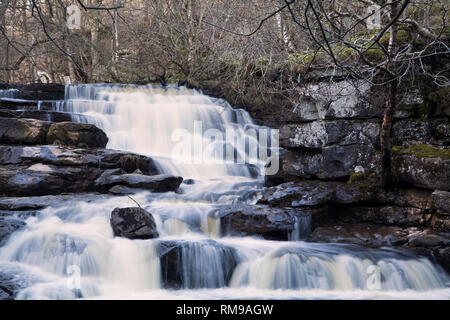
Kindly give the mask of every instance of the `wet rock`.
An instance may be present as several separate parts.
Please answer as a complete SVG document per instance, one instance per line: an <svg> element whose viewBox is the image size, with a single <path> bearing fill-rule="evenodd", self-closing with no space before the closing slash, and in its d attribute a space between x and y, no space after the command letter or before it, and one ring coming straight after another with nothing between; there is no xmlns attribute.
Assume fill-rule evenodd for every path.
<svg viewBox="0 0 450 320"><path fill-rule="evenodd" d="M443 159L437 156L436 158L426 157L422 157L408 154L394 153L393 160L393 173L402 184L411 184L415 186L433 190L437 189L450 191L450 159Z"/></svg>
<svg viewBox="0 0 450 320"><path fill-rule="evenodd" d="M130 239L151 239L159 236L153 216L145 210L139 207L129 207L127 208L115 208L111 214L110 223L113 230L114 236L123 237Z"/></svg>
<svg viewBox="0 0 450 320"><path fill-rule="evenodd" d="M164 287L173 289L186 288L218 288L228 285L234 270L238 263L239 259L235 249L212 240L200 241L166 241L158 242L158 253L160 257L161 273L162 282Z"/></svg>
<svg viewBox="0 0 450 320"><path fill-rule="evenodd" d="M148 190L154 192L161 192L176 191L179 187L183 180L183 178L169 175L160 175L150 176L139 174L120 174L116 175L112 174L105 174L98 178L95 182L96 186L103 187L108 187L116 185L121 185L126 186L132 188L136 188Z"/></svg>
<svg viewBox="0 0 450 320"><path fill-rule="evenodd" d="M273 208L263 205L233 205L223 207L219 209L216 215L220 219L221 233L225 235L241 234L246 235L260 235L267 239L282 240L287 240L290 233L294 230L295 218L294 210L291 208Z"/></svg>
<svg viewBox="0 0 450 320"><path fill-rule="evenodd" d="M100 129L93 125L80 123L66 122L59 122L51 125L46 138L48 143L51 144L84 148L105 148L108 141L106 134Z"/></svg>
<svg viewBox="0 0 450 320"><path fill-rule="evenodd" d="M280 145L284 147L293 148L310 148L315 149L332 145L342 145L342 146L358 144L377 145L379 140L380 126L378 122L374 122L368 121L364 122L356 121L344 121L316 121L304 124L286 125L280 129Z"/></svg>
<svg viewBox="0 0 450 320"><path fill-rule="evenodd" d="M2 118L1 118L0 119L0 143L9 144L46 144L46 136L48 131L51 124L50 122L42 121L31 119Z"/></svg>

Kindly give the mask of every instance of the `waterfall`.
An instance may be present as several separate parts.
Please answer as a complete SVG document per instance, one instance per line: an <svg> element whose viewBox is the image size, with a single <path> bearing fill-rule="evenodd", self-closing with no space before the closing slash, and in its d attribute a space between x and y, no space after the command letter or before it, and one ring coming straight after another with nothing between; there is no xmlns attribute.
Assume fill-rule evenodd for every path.
<svg viewBox="0 0 450 320"><path fill-rule="evenodd" d="M341 297L349 298L406 297L450 297L450 289L445 287L450 278L442 269L425 258L397 250L363 248L353 245L302 242L311 233L311 215L297 216L294 230L289 241L270 241L255 237L221 237L219 221L211 213L216 211L218 206L238 203L255 204L262 189L262 178L268 156L278 148L274 140L263 137L273 137L271 129L256 125L246 111L232 108L226 101L209 97L195 90L173 86L165 87L153 86L91 84L87 85L66 85L65 100L49 102L54 111L70 113L73 121L93 124L104 130L109 139L107 147L150 156L155 160L161 172L179 175L194 182L180 185L180 191L159 194L143 191L132 197L154 216L160 238L150 240L131 240L114 236L108 221L113 208L133 206L133 202L126 196L99 197L94 200L57 203L28 218L26 227L14 233L0 249L0 272L14 273L21 282L21 288L16 297L20 299L132 298L148 299L269 298L318 298ZM371 287L368 279L375 279L376 289Z"/></svg>

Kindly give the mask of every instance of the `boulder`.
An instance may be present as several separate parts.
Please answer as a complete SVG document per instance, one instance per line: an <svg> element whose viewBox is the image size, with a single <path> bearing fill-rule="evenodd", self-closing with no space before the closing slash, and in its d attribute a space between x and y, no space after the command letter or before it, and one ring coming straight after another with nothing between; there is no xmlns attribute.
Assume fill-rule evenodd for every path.
<svg viewBox="0 0 450 320"><path fill-rule="evenodd" d="M294 230L295 218L294 210L291 208L273 208L263 205L232 205L220 208L215 214L220 220L221 234L226 235L232 235L236 234L245 235L260 235L267 239L280 240L287 240L291 232Z"/></svg>
<svg viewBox="0 0 450 320"><path fill-rule="evenodd" d="M308 123L291 125L284 125L280 130L280 146L288 148L310 148L314 149L332 145L339 145L343 146L356 144L377 145L378 143L380 131L380 123L373 121L348 121L343 120L339 121L316 121Z"/></svg>
<svg viewBox="0 0 450 320"><path fill-rule="evenodd" d="M129 207L127 208L115 208L111 214L110 223L113 230L114 236L123 237L130 239L151 239L159 236L153 216L145 210L139 207Z"/></svg>
<svg viewBox="0 0 450 320"><path fill-rule="evenodd" d="M394 149L393 160L393 173L400 183L413 185L419 187L434 190L436 189L450 191L450 149L442 149L421 145L416 145L406 149Z"/></svg>
<svg viewBox="0 0 450 320"><path fill-rule="evenodd" d="M108 141L106 134L100 129L93 125L80 123L66 122L58 122L60 123L55 123L50 126L47 136L47 143L52 144L84 148L105 148Z"/></svg>
<svg viewBox="0 0 450 320"><path fill-rule="evenodd" d="M46 144L46 136L51 124L50 122L42 121L31 119L2 118L1 118L0 119L0 143L9 144Z"/></svg>

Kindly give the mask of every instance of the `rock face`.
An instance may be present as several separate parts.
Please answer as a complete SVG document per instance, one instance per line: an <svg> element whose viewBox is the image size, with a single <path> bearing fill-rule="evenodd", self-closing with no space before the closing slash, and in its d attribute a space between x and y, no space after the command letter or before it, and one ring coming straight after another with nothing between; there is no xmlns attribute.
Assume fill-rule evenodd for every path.
<svg viewBox="0 0 450 320"><path fill-rule="evenodd" d="M369 103L369 96L370 86L362 82L339 81L331 83L323 82L324 83L306 85L302 90L298 103L293 112L298 121L307 121L325 119L373 118L382 114L382 110Z"/></svg>
<svg viewBox="0 0 450 320"><path fill-rule="evenodd" d="M272 208L263 205L259 206L245 205L238 205L234 206L227 206L222 208L217 212L220 219L221 227L221 232L223 235L232 234L257 235L262 235L265 239L286 240L289 238L289 234L294 230L295 216L292 209Z"/></svg>
<svg viewBox="0 0 450 320"><path fill-rule="evenodd" d="M93 125L87 124L68 122L61 122L52 124L47 134L47 141L49 144L53 144L65 146L70 146L84 148L104 148L109 140L104 132Z"/></svg>
<svg viewBox="0 0 450 320"><path fill-rule="evenodd" d="M399 120L393 124L392 133L393 141L394 145L412 144L421 143L436 145L446 146L450 145L450 125L448 119L415 120L408 119L406 120Z"/></svg>
<svg viewBox="0 0 450 320"><path fill-rule="evenodd" d="M145 210L139 207L130 207L126 208L116 208L112 211L110 221L113 230L114 236L123 237L130 239L150 239L158 237L159 235L156 228L156 224L152 215Z"/></svg>
<svg viewBox="0 0 450 320"><path fill-rule="evenodd" d="M423 157L410 154L394 153L393 170L394 174L400 182L407 184L411 184L418 187L434 190L435 189L445 190L450 191L450 159L443 159L437 156L435 157Z"/></svg>
<svg viewBox="0 0 450 320"><path fill-rule="evenodd" d="M348 178L353 172L355 167L360 166L375 171L379 171L380 157L373 146L369 145L355 145L341 146L336 145L332 146L324 147L317 151L299 150L291 150L280 154L280 170L274 175L266 176L266 183L269 185L275 185L284 182L301 179L339 179Z"/></svg>
<svg viewBox="0 0 450 320"><path fill-rule="evenodd" d="M87 124L68 122L51 123L46 121L31 119L0 118L0 143L9 144L41 145L50 144L83 148L104 148L108 142L108 138L104 132L93 125Z"/></svg>
<svg viewBox="0 0 450 320"><path fill-rule="evenodd" d="M30 119L1 118L0 118L0 143L11 144L46 144L46 136L51 124L52 123L48 122Z"/></svg>
<svg viewBox="0 0 450 320"><path fill-rule="evenodd" d="M380 131L380 126L378 122L372 121L361 122L359 121L316 121L308 123L283 126L280 130L280 146L290 148L306 148L315 149L333 145L339 145L343 146L359 144L376 145L378 142Z"/></svg>

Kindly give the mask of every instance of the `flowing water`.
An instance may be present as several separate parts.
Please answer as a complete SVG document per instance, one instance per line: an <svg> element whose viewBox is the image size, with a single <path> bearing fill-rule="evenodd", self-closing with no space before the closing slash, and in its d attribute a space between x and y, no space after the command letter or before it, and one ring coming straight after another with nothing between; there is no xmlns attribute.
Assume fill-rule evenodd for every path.
<svg viewBox="0 0 450 320"><path fill-rule="evenodd" d="M162 173L179 175L191 182L182 184L179 192L158 193L140 192L132 197L155 216L160 238L149 240L130 240L113 236L108 217L115 207L135 206L127 196L100 196L95 200L76 200L54 204L28 219L26 228L13 234L0 250L0 271L16 275L23 288L18 294L18 299L72 299L76 298L137 299L235 299L243 298L304 299L450 298L449 277L440 267L432 264L428 259L392 249L367 249L352 245L299 242L311 229L309 218L299 219L289 241L270 241L255 237L224 237L219 234L220 227L214 213L219 206L237 203L255 204L261 190L266 156L276 149L275 141L264 143L267 137L273 137L272 131L255 125L246 111L233 109L225 102L186 88L119 85L66 85L66 100L53 103L53 110L70 113L73 121L91 123L103 129L110 138L107 147L151 156Z"/></svg>

